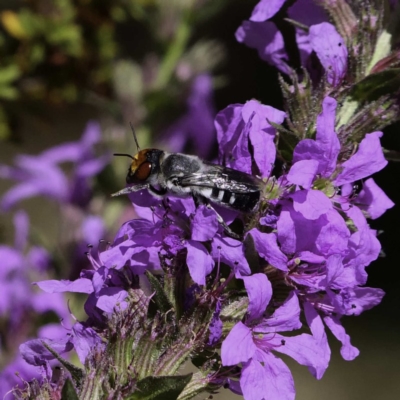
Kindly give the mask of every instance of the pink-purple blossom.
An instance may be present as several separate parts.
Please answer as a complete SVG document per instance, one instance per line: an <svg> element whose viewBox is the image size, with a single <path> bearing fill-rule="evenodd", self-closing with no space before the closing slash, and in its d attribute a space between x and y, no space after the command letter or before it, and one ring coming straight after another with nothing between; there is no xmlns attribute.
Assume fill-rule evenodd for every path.
<svg viewBox="0 0 400 400"><path fill-rule="evenodd" d="M337 31L334 25L328 22L328 18L321 6L318 6L316 2L309 0L299 0L289 7L284 0L265 1L261 0L255 7L249 21L244 21L236 32L236 39L250 47L257 49L261 59L274 66L287 75L293 74L298 65L294 65L293 60L294 56L286 50L291 47L287 41L291 38L284 32L280 31L275 23L271 19L280 11L285 10L287 17L305 26L305 28L295 26L295 45L299 53L301 65L308 69L312 76L319 75L312 60L312 53L316 55L323 68L328 83L334 87L339 85L345 77L347 70L347 49L344 41Z"/></svg>

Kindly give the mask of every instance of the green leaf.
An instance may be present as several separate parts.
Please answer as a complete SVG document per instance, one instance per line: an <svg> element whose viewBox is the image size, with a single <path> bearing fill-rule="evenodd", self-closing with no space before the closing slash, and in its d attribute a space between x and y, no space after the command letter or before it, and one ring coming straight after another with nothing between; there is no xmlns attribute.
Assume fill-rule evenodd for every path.
<svg viewBox="0 0 400 400"><path fill-rule="evenodd" d="M392 68L370 75L353 85L343 102L337 113L337 122L336 126L346 125L355 114L362 104L371 103L375 102L383 96L388 95L394 97L400 90L400 68Z"/></svg>
<svg viewBox="0 0 400 400"><path fill-rule="evenodd" d="M154 295L152 299L153 300L154 300L157 306L158 310L162 312L162 313L166 313L173 308L173 306L169 300L169 299L162 285L155 275L153 275L150 271L146 270L145 273L155 294Z"/></svg>
<svg viewBox="0 0 400 400"><path fill-rule="evenodd" d="M73 385L70 379L67 379L62 389L61 396L61 400L79 400L79 398Z"/></svg>
<svg viewBox="0 0 400 400"><path fill-rule="evenodd" d="M355 84L350 90L348 97L356 101L361 104L366 102L370 103L385 95L395 94L396 92L400 90L400 68L395 68L391 69L388 69L381 72L370 75Z"/></svg>
<svg viewBox="0 0 400 400"><path fill-rule="evenodd" d="M193 375L191 372L190 374L179 376L148 377L141 380L137 383L135 393L128 397L128 400L176 400L179 395L190 381Z"/></svg>

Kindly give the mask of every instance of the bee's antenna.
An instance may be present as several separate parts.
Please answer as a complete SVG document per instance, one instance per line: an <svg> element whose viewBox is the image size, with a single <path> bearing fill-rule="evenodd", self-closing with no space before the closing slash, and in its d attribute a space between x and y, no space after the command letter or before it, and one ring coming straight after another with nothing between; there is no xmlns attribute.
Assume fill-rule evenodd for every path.
<svg viewBox="0 0 400 400"><path fill-rule="evenodd" d="M124 156L128 157L132 159L134 159L131 155L122 153L115 153L112 155L117 156Z"/></svg>
<svg viewBox="0 0 400 400"><path fill-rule="evenodd" d="M130 126L132 131L136 146L137 146L137 151L140 152L140 146L139 146L135 130L133 126L132 122L130 122Z"/></svg>

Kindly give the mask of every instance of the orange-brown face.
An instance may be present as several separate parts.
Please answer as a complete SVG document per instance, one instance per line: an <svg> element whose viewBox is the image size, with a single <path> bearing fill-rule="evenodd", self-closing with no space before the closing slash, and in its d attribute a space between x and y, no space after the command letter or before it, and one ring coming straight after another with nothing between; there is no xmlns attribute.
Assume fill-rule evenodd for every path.
<svg viewBox="0 0 400 400"><path fill-rule="evenodd" d="M142 150L135 155L128 171L127 177L126 179L128 184L133 183L137 183L146 181L151 174L152 166L148 156L150 155L151 149Z"/></svg>

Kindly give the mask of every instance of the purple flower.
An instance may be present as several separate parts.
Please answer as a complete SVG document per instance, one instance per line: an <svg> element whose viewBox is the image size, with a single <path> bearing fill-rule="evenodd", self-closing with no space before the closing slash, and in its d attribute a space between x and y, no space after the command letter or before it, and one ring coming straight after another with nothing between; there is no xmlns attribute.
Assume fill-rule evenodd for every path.
<svg viewBox="0 0 400 400"><path fill-rule="evenodd" d="M363 189L354 201L354 204L358 206L362 210L366 212L371 219L375 219L380 217L386 210L392 208L394 204L379 187L372 178L368 178L363 184Z"/></svg>
<svg viewBox="0 0 400 400"><path fill-rule="evenodd" d="M209 157L212 149L215 144L215 136L214 119L216 112L213 102L213 92L211 76L204 74L196 77L193 82L190 95L187 102L187 113L165 131L162 140L166 142L167 147L174 152L182 152L188 147L194 149L197 155L203 158Z"/></svg>
<svg viewBox="0 0 400 400"><path fill-rule="evenodd" d="M291 356L301 364L309 367L311 373L318 378L321 378L329 362L329 354L323 354L312 335L304 334L289 337L283 336L277 332L294 330L301 328L300 315L300 308L296 295L292 292L286 301L270 315L264 315L272 296L272 287L266 276L262 274L255 274L249 277L242 277L249 297L248 318L245 323L240 322L235 325L222 344L221 355L223 365L228 366L242 363L243 367L241 372L240 386L245 399L294 399L294 385L292 376L287 366L273 353L278 352Z"/></svg>
<svg viewBox="0 0 400 400"><path fill-rule="evenodd" d="M368 180L360 198L353 199L346 195L346 188L351 187L357 181L367 177L377 172L386 166L387 162L384 156L380 143L381 132L373 132L365 135L364 139L359 144L357 152L344 162L339 161L340 144L334 127L337 103L333 98L327 97L323 100L322 111L317 117L316 140L308 139L300 141L294 149L293 158L293 165L290 170L287 178L290 182L308 189L317 178L327 178L336 186L342 186L342 196L335 196L332 200L341 203L345 211L350 203L359 205L364 210L370 212L371 218L376 218L394 205L372 180Z"/></svg>
<svg viewBox="0 0 400 400"><path fill-rule="evenodd" d="M34 379L40 382L51 377L51 367L55 365L54 361L48 362L55 357L49 357L50 353L44 347L40 341L45 340L49 343L60 343L60 337L64 337L66 330L57 324L48 324L40 328L37 336L45 339L37 339L33 340L26 345L22 345L22 350L21 354L17 355L11 363L0 372L0 394L1 398L11 398L11 391L16 388L24 389L26 383ZM64 348L56 345L53 347L58 350ZM9 395L5 397L7 392Z"/></svg>
<svg viewBox="0 0 400 400"><path fill-rule="evenodd" d="M21 355L19 355L1 371L0 376L0 398L8 400L14 398L11 390L17 387L24 388L26 382L36 378L40 382L43 378L43 373L42 369L35 366L29 364L25 361ZM18 375L15 373L18 372Z"/></svg>
<svg viewBox="0 0 400 400"><path fill-rule="evenodd" d="M260 223L274 231L263 232L255 227L250 231L256 251L267 263L269 270L275 270L273 277L281 276L284 283L292 282L305 313L313 338L319 345L322 360L328 361L330 352L325 332L325 324L342 343L341 353L346 360L358 356L358 350L350 344L350 339L339 322L342 315L355 315L379 303L383 295L382 290L362 287L366 283L367 275L365 269L379 255L380 245L357 205L364 203L364 209L371 209L373 215L379 215L392 205L389 199L369 181L361 196L352 198L346 194L332 191L331 187L349 185L383 168L386 164L379 141L380 133L367 134L352 157L343 160L339 158L341 147L335 128L336 100L327 96L322 103L322 111L317 118L315 139L300 140L294 151L293 163L288 173L275 180L274 186L279 199L270 201L268 209L269 214L261 218ZM268 141L261 142L252 155L249 146L249 133L253 127L252 123L256 116L262 121L263 106L249 102L244 106L237 105L229 107L217 116L217 129L220 145L220 159L228 162L232 157L232 166L250 172L258 151L269 152ZM218 253L221 260L234 268L237 277L251 274L246 258L242 260L230 250L219 245L213 248L214 258ZM265 355L256 357L257 363L251 367L251 371L259 377L262 371L259 365L265 363ZM240 330L246 338L251 338L251 327L240 326ZM326 193L317 189L320 181L325 181ZM248 107L247 115L252 117L248 120L243 118L244 107ZM249 292L249 315L253 300ZM250 384L246 398L252 398ZM348 221L352 222L354 230L349 229ZM372 190L374 194L367 195L367 190ZM270 138L273 144L275 131ZM260 384L265 389L265 382ZM274 152L270 159L274 160ZM249 361L244 357L241 361Z"/></svg>
<svg viewBox="0 0 400 400"><path fill-rule="evenodd" d="M347 71L347 50L343 40L337 32L334 26L327 22L328 18L320 7L310 0L300 0L288 9L287 14L289 18L310 27L308 33L299 27L295 27L296 37L296 44L299 50L302 65L307 67L312 73L314 68L310 60L311 53L315 52L326 73L328 83L333 86L337 86L343 79ZM281 8L286 1L280 0L266 1L262 0L256 6L249 21L244 21L236 33L237 40L244 43L250 47L257 49L260 57L283 72L289 75L293 73L293 67L290 63L283 34L278 29L274 23L269 21Z"/></svg>
<svg viewBox="0 0 400 400"><path fill-rule="evenodd" d="M329 84L335 87L339 85L345 76L347 69L347 59L348 53L344 41L332 24L325 22L316 25L312 25L309 30L309 39L311 48L316 54L325 70L327 80Z"/></svg>
<svg viewBox="0 0 400 400"><path fill-rule="evenodd" d="M20 155L15 158L16 167L0 165L0 177L15 180L20 182L6 193L1 200L1 208L7 210L23 199L35 196L45 196L62 203L68 202L84 208L90 197L89 179L99 173L109 161L109 155L96 157L93 150L94 146L101 140L100 126L94 122L89 122L80 141L62 144L45 151L37 156ZM60 163L72 162L74 166L73 178L69 180L60 167Z"/></svg>
<svg viewBox="0 0 400 400"><path fill-rule="evenodd" d="M29 227L29 221L27 215L21 211L16 214L14 219L15 231L15 247L4 246L0 246L0 258L1 262L0 275L0 315L4 318L8 319L10 326L16 328L24 318L25 313L33 311L40 313L48 311L53 311L61 318L68 318L69 314L63 296L56 296L49 302L47 297L40 293L35 292L31 285L33 277L45 277L50 263L50 255L42 248L38 247L34 247L27 251L27 238Z"/></svg>
<svg viewBox="0 0 400 400"><path fill-rule="evenodd" d="M268 121L278 124L282 123L285 117L285 113L269 106L262 105L258 101L252 100L243 105L241 104L231 105L217 114L215 122L217 133L217 138L219 145L219 159L220 163L232 168L251 174L252 172L252 158L249 147L250 143L253 147L254 151L254 159L260 175L268 177L272 169L276 153L274 142L276 131Z"/></svg>

